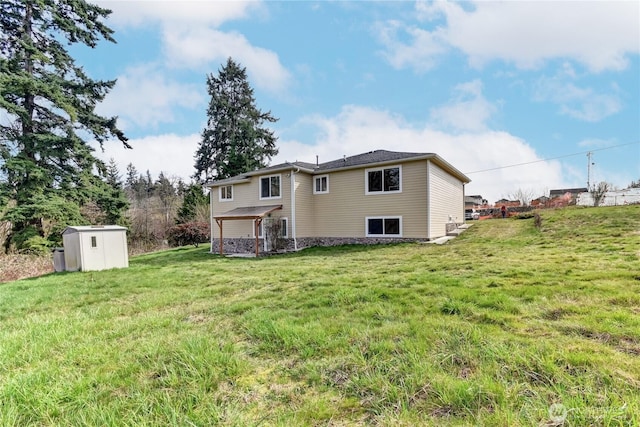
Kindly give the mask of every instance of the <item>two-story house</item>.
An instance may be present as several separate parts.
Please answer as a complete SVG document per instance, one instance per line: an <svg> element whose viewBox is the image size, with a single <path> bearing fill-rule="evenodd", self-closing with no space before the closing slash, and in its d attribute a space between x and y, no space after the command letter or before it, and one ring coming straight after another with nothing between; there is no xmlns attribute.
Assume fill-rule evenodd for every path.
<svg viewBox="0 0 640 427"><path fill-rule="evenodd" d="M247 252L276 249L296 250L311 246L353 243L376 243L402 241L427 241L446 235L448 229L464 221L464 187L471 180L436 154L396 152L378 150L324 163L284 163L206 184L211 193L211 234L212 252Z"/></svg>

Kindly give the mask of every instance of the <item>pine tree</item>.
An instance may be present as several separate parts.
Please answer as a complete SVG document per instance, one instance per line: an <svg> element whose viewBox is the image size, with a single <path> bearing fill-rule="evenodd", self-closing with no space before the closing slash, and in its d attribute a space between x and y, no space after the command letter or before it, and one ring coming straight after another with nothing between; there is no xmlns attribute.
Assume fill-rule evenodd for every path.
<svg viewBox="0 0 640 427"><path fill-rule="evenodd" d="M116 163L112 157L108 162L106 169L106 181L109 185L115 189L122 189L122 178Z"/></svg>
<svg viewBox="0 0 640 427"><path fill-rule="evenodd" d="M99 81L90 79L69 54L62 43L81 44L94 48L100 39L114 42L112 31L103 22L111 11L80 0L1 0L0 5L0 106L4 117L0 125L0 174L3 178L1 190L7 198L13 200L15 206L4 216L12 221L14 238L24 232L46 237L48 224L76 221L79 207L90 201L107 205L109 197L104 182L94 171L104 176L107 167L93 155L93 150L83 138L86 134L101 145L111 139L119 139L128 149L127 139L117 127L115 117L103 117L95 113L95 108L113 86L116 81Z"/></svg>
<svg viewBox="0 0 640 427"><path fill-rule="evenodd" d="M274 122L278 120L268 112L264 113L256 107L252 89L247 80L246 70L229 58L225 66L220 69L217 77L209 75L207 80L208 92L211 97L207 113L208 117L207 125L202 134L202 138L195 156L195 172L193 177L199 184L214 179L222 179L266 166L272 157L278 153L275 143L277 139L271 130L264 127L265 122Z"/></svg>
<svg viewBox="0 0 640 427"><path fill-rule="evenodd" d="M201 185L196 184L192 184L187 187L184 196L182 205L178 211L176 222L179 224L187 223L196 220L199 208L202 207L206 207L208 203L208 198L203 192Z"/></svg>

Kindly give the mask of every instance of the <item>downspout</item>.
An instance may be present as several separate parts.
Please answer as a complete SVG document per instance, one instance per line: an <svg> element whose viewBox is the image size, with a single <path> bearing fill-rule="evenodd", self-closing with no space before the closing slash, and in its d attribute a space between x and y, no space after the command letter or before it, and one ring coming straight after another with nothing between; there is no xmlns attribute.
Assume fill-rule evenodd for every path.
<svg viewBox="0 0 640 427"><path fill-rule="evenodd" d="M298 249L297 245L296 230L296 204L295 191L296 193L295 184L295 174L301 172L299 167L296 171L292 171L290 175L291 197L291 232L294 243L294 250L297 251Z"/></svg>
<svg viewBox="0 0 640 427"><path fill-rule="evenodd" d="M213 222L214 224L213 200L213 194L212 187L209 187L210 209L210 253L214 253L213 251L214 231L214 227ZM222 230L222 227L220 223L220 227ZM221 237L222 240L222 234L220 237Z"/></svg>
<svg viewBox="0 0 640 427"><path fill-rule="evenodd" d="M430 160L427 160L427 169L426 192L426 200L427 204L426 209L427 220L426 218L427 232L427 240L431 240L431 200L430 177L430 164L431 164Z"/></svg>

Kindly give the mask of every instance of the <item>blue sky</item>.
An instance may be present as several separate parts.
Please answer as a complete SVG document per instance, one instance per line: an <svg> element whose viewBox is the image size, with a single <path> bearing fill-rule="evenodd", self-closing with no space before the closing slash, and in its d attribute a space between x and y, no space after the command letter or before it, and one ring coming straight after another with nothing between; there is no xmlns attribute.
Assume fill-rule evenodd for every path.
<svg viewBox="0 0 640 427"><path fill-rule="evenodd" d="M102 159L115 158L123 172L130 161L140 171L160 172L187 180L193 172L193 158L207 115L206 75L216 73L229 56L246 68L258 107L280 118L273 126L281 153L271 162L329 160L377 149L437 153L472 179L466 194L481 194L491 202L523 190L537 196L557 188L587 186L587 151L593 151L592 182L606 181L621 188L640 178L640 2L372 2L360 1L310 2L101 1L97 3L114 11L107 23L115 30L116 45L103 42L95 49L72 47L72 52L93 78L118 79L116 86L98 109L102 114L117 115L134 148L126 151L116 144L106 143Z"/></svg>

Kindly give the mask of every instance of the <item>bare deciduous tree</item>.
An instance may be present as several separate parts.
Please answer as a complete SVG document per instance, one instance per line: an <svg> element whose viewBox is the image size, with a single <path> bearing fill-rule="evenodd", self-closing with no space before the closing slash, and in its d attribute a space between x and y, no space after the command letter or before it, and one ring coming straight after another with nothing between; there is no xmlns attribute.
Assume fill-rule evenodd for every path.
<svg viewBox="0 0 640 427"><path fill-rule="evenodd" d="M522 206L529 206L535 195L535 191L531 189L519 189L515 192L510 194L508 197L509 200L519 200Z"/></svg>
<svg viewBox="0 0 640 427"><path fill-rule="evenodd" d="M607 192L611 189L611 185L608 183L603 181L591 187L590 192L593 200L594 206L599 206L603 201Z"/></svg>

